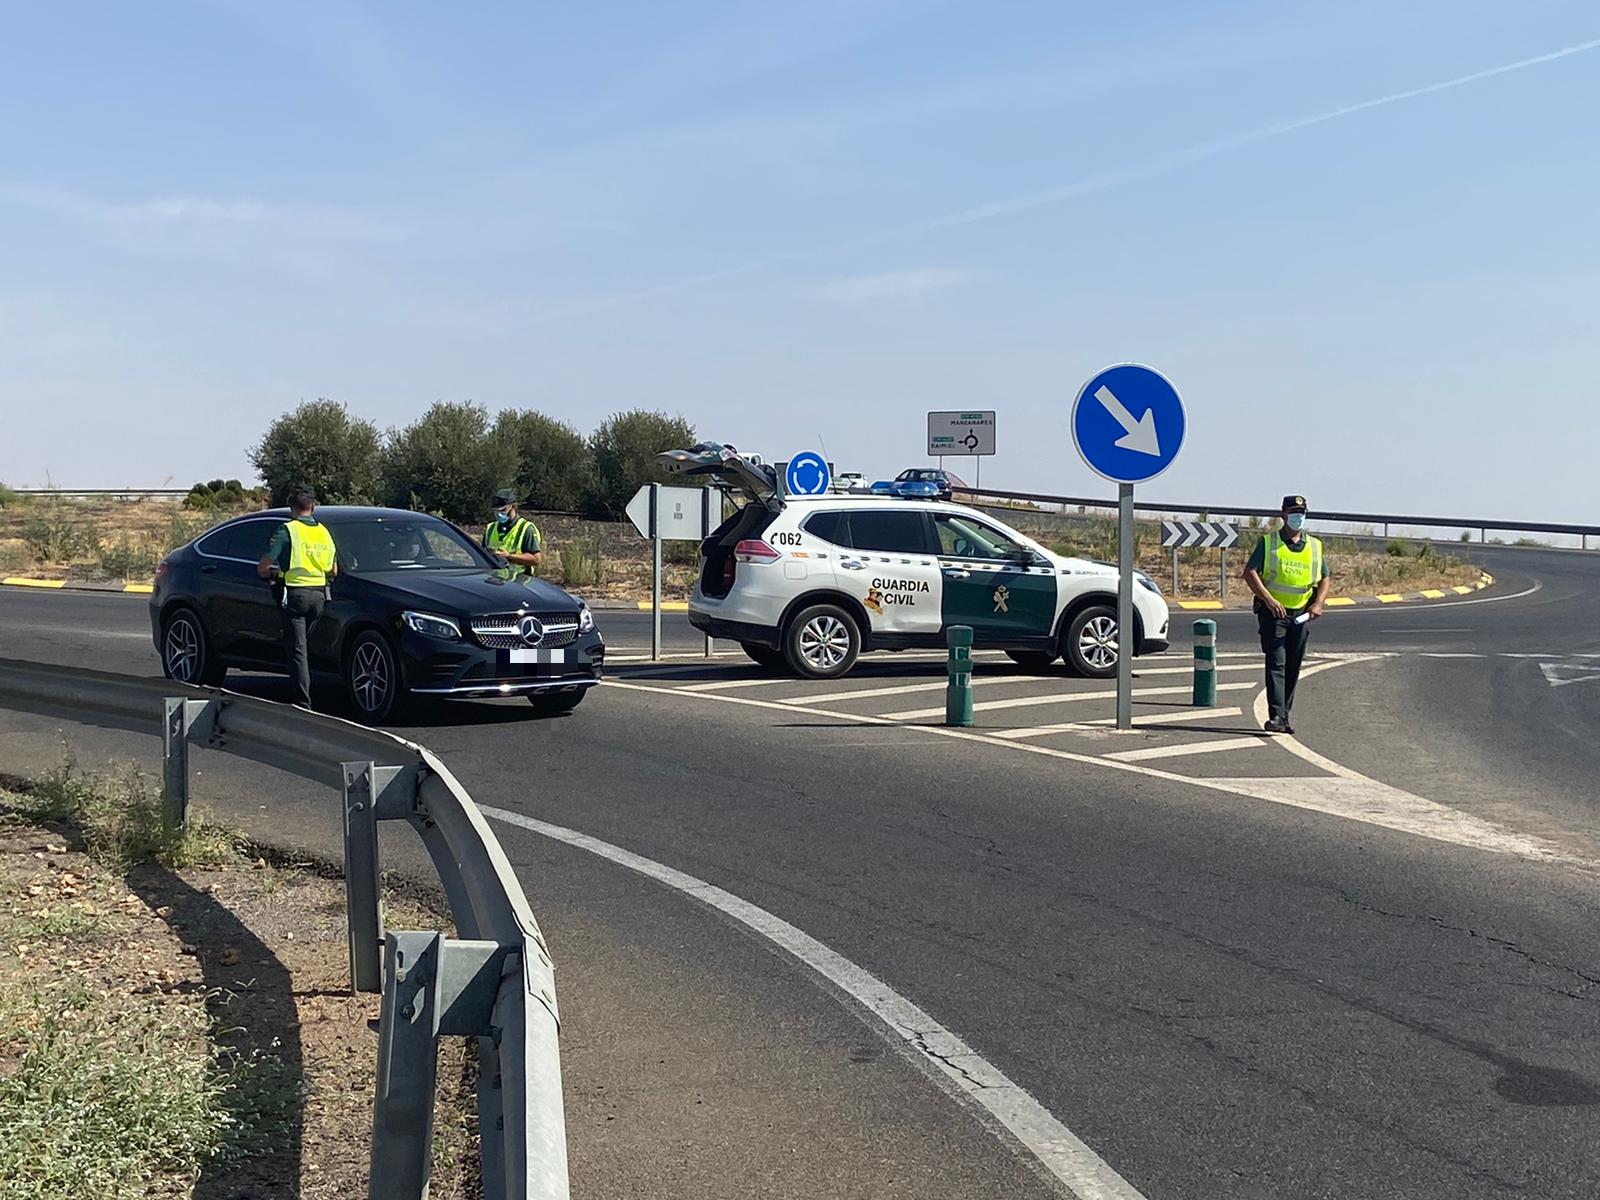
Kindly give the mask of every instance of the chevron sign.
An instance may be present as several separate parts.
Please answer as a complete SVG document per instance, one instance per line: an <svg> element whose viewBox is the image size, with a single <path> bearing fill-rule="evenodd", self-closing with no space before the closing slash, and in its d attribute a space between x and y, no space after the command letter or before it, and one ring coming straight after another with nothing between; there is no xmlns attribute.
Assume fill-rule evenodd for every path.
<svg viewBox="0 0 1600 1200"><path fill-rule="evenodd" d="M1196 522L1164 521L1163 526L1163 547L1172 548L1198 547L1228 549L1238 542L1238 530L1236 526L1218 522Z"/></svg>

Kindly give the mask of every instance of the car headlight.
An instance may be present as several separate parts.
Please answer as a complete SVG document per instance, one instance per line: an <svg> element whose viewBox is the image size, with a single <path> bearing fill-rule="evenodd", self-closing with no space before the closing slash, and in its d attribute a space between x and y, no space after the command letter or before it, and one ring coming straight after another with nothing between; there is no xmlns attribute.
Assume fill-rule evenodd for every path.
<svg viewBox="0 0 1600 1200"><path fill-rule="evenodd" d="M453 620L439 615L410 611L401 613L402 623L412 631L421 635L442 640L459 640L461 636L460 626Z"/></svg>
<svg viewBox="0 0 1600 1200"><path fill-rule="evenodd" d="M1158 596L1162 594L1159 586L1155 581L1145 574L1136 572L1135 577L1139 585Z"/></svg>
<svg viewBox="0 0 1600 1200"><path fill-rule="evenodd" d="M595 626L594 615L586 604L580 604L578 626L580 634L592 632Z"/></svg>

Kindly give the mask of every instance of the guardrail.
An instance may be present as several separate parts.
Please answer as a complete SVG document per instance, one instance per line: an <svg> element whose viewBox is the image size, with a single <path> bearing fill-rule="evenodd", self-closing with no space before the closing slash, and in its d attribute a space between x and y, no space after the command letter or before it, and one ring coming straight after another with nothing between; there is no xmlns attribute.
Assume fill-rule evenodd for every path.
<svg viewBox="0 0 1600 1200"><path fill-rule="evenodd" d="M0 708L162 736L164 816L177 823L187 816L189 743L240 756L340 789L343 805L350 955L355 990L382 991L369 1198L422 1200L428 1190L438 1037L465 1035L479 1038L478 1118L485 1197L495 1200L567 1200L569 1193L553 963L529 904L500 845L472 799L440 760L424 747L354 723L216 689L15 660L0 660ZM459 936L383 929L379 901L377 821L405 820L417 831L440 877Z"/></svg>
<svg viewBox="0 0 1600 1200"><path fill-rule="evenodd" d="M91 497L133 498L149 496L186 497L192 489L186 488L75 488L50 487L38 488L16 487L9 490L19 495L28 496L54 496L66 498Z"/></svg>
<svg viewBox="0 0 1600 1200"><path fill-rule="evenodd" d="M1488 530L1512 532L1539 532L1581 537L1586 550L1589 537L1600 538L1600 525L1591 525L1475 518L1437 517L1390 514L1329 511L1318 509L1314 515L1318 521L1383 527L1386 538L1391 527L1446 528L1479 531L1481 541L1487 541ZM965 502L980 506L985 498L1066 507L1116 509L1119 502L1115 499L1074 497L983 488L960 488L953 491ZM1135 502L1135 511L1158 514L1200 514L1271 518L1280 515L1279 509L1228 505L1189 505L1143 502Z"/></svg>

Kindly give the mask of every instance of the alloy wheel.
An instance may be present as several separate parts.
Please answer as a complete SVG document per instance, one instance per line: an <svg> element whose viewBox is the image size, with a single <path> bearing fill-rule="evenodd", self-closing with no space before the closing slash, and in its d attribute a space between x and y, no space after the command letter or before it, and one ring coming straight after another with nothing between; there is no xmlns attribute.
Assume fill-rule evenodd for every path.
<svg viewBox="0 0 1600 1200"><path fill-rule="evenodd" d="M358 706L366 713L379 712L387 700L392 686L392 671L388 656L379 643L369 640L357 646L352 666L351 691Z"/></svg>
<svg viewBox="0 0 1600 1200"><path fill-rule="evenodd" d="M1094 670L1106 670L1116 665L1119 646L1116 620L1109 616L1096 616L1084 624L1080 633L1078 646L1081 658Z"/></svg>
<svg viewBox="0 0 1600 1200"><path fill-rule="evenodd" d="M824 614L813 618L802 628L799 638L799 653L807 664L819 672L831 671L838 667L848 656L850 645L850 633L842 621L831 615Z"/></svg>
<svg viewBox="0 0 1600 1200"><path fill-rule="evenodd" d="M188 616L180 615L170 620L163 642L163 657L168 677L178 682L191 683L198 679L200 669L201 649L200 633Z"/></svg>

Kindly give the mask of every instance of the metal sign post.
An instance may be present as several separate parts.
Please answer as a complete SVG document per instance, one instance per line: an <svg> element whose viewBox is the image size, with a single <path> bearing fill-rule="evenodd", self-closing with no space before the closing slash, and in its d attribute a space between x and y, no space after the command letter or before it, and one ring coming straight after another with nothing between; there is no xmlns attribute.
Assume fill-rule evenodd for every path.
<svg viewBox="0 0 1600 1200"><path fill-rule="evenodd" d="M1133 604L1136 540L1133 485L1158 476L1175 459L1184 439L1186 419L1182 401L1173 385L1155 370L1135 364L1119 364L1100 371L1082 386L1073 405L1071 419L1074 442L1083 460L1095 472L1119 485L1119 575L1118 592L1116 728L1130 730L1132 719L1132 659L1138 648L1138 617Z"/></svg>
<svg viewBox="0 0 1600 1200"><path fill-rule="evenodd" d="M659 522L661 485L653 482L650 486L649 522L649 534L652 544L652 628L651 661L658 661L661 656L661 599L662 545Z"/></svg>
<svg viewBox="0 0 1600 1200"><path fill-rule="evenodd" d="M1120 483L1119 488L1119 543L1117 692L1116 699L1116 728L1124 730L1131 728L1132 710L1132 662L1135 646L1129 632L1136 628L1133 606L1133 565L1135 561L1134 491L1132 483Z"/></svg>

